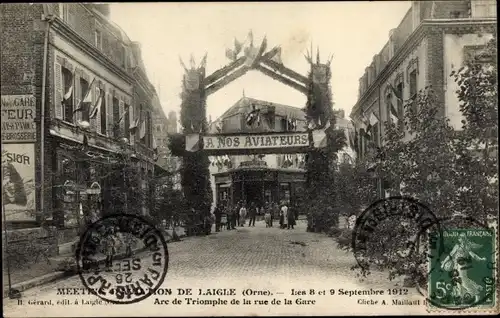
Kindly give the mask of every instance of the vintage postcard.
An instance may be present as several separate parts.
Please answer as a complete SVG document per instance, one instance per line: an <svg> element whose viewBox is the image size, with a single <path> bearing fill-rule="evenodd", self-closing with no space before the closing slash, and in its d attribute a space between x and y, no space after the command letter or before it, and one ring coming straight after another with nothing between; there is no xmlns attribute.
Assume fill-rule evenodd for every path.
<svg viewBox="0 0 500 318"><path fill-rule="evenodd" d="M499 249L497 25L497 2L493 0L451 0L445 1L236 2L10 3L1 5L1 101L3 310L5 317L308 316L499 314Z"/></svg>

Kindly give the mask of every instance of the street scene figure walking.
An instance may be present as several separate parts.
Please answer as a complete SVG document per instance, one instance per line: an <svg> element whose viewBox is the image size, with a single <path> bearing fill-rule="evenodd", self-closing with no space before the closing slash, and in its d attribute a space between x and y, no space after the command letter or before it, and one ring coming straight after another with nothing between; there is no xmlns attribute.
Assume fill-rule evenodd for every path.
<svg viewBox="0 0 500 318"><path fill-rule="evenodd" d="M248 212L249 222L249 227L251 226L255 226L256 217L258 213L258 208L254 201L252 202Z"/></svg>
<svg viewBox="0 0 500 318"><path fill-rule="evenodd" d="M240 227L244 227L247 215L247 211L246 206L247 205L243 204L240 209L239 213L240 219L239 218Z"/></svg>

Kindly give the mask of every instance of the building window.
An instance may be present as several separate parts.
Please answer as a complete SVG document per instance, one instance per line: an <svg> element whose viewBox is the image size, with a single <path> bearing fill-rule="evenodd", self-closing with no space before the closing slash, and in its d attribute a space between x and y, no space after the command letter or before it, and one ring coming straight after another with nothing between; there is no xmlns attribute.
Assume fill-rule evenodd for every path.
<svg viewBox="0 0 500 318"><path fill-rule="evenodd" d="M123 44L121 47L121 53L122 67L125 68L127 67L127 53L126 48Z"/></svg>
<svg viewBox="0 0 500 318"><path fill-rule="evenodd" d="M417 94L417 71L416 69L412 71L411 71L409 75L409 88L410 98L412 101L412 108L415 114L417 110L417 104L416 100Z"/></svg>
<svg viewBox="0 0 500 318"><path fill-rule="evenodd" d="M494 0L472 0L471 3L471 11L472 17L480 18L489 17L496 17L496 1Z"/></svg>
<svg viewBox="0 0 500 318"><path fill-rule="evenodd" d="M63 92L63 120L67 122L73 123L73 118L74 96L74 81L72 72L66 68L62 67L62 78L64 91Z"/></svg>
<svg viewBox="0 0 500 318"><path fill-rule="evenodd" d="M124 120L125 132L124 130L125 138L130 139L129 133L130 125L130 112L129 114L130 105L126 104L125 105L124 110L125 108Z"/></svg>
<svg viewBox="0 0 500 318"><path fill-rule="evenodd" d="M68 20L67 19L67 8L66 4L63 3L59 3L58 6L59 13L59 17L64 21Z"/></svg>
<svg viewBox="0 0 500 318"><path fill-rule="evenodd" d="M392 108L394 107L393 104L393 97L391 93L390 92L386 94L386 110L387 122L391 123L393 122L392 118L393 112Z"/></svg>
<svg viewBox="0 0 500 318"><path fill-rule="evenodd" d="M82 103L86 103L85 98L87 94L90 94L89 89L89 82L82 78L80 78L80 95L81 93L80 99L80 103L81 103L83 107L82 114L82 121L90 122L89 113L90 108L89 105L85 105Z"/></svg>
<svg viewBox="0 0 500 318"><path fill-rule="evenodd" d="M397 105L396 109L397 113L398 121L400 129L402 129L404 124L403 117L404 112L403 97L403 82L400 82L396 87L396 92L401 99L398 98L397 101Z"/></svg>
<svg viewBox="0 0 500 318"><path fill-rule="evenodd" d="M100 106L100 123L101 133L105 135L106 135L107 125L106 99L105 95L105 93Z"/></svg>
<svg viewBox="0 0 500 318"><path fill-rule="evenodd" d="M116 138L118 138L120 133L119 124L120 114L119 101L117 97L113 97L112 102L113 102L112 106L113 120L114 121L113 126L113 136Z"/></svg>
<svg viewBox="0 0 500 318"><path fill-rule="evenodd" d="M95 32L95 46L99 49L101 50L102 48L102 33L100 29L96 29Z"/></svg>

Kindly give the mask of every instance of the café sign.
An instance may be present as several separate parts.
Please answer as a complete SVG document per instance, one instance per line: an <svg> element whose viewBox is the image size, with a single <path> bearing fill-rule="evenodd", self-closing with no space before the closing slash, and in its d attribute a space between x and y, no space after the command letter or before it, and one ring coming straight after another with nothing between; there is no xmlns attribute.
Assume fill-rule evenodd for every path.
<svg viewBox="0 0 500 318"><path fill-rule="evenodd" d="M1 95L1 135L3 143L30 142L36 142L36 126L35 122L36 110L36 98L32 95Z"/></svg>

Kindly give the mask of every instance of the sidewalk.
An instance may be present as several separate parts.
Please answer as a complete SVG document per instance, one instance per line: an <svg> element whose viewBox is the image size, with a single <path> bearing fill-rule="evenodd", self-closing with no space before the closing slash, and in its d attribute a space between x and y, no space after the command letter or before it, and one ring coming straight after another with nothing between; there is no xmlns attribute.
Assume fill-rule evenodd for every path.
<svg viewBox="0 0 500 318"><path fill-rule="evenodd" d="M73 255L61 255L52 259L51 263L42 261L24 269L11 269L11 278L12 288L22 292L28 289L52 282L64 278L75 275L77 271L77 267ZM3 264L3 286L4 298L8 297L8 280L6 264ZM168 244L172 239L172 230L168 228L165 232L165 239ZM175 230L180 239L186 236L183 228L179 227ZM145 249L141 247L133 249L134 254L142 253ZM117 260L125 258L125 253L120 253L115 256ZM99 263L104 264L105 260L104 256L99 257ZM60 270L62 263L66 263L63 270Z"/></svg>

